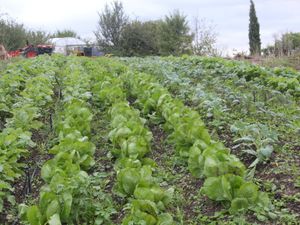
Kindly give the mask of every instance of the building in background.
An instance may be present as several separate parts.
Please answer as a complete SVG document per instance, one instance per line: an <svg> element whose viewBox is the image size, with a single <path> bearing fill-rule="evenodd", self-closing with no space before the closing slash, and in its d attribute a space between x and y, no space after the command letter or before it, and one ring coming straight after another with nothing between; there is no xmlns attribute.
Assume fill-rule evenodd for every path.
<svg viewBox="0 0 300 225"><path fill-rule="evenodd" d="M99 50L98 46L92 46L88 45L83 41L77 38L71 37L65 37L63 38L52 38L48 40L49 44L50 42L54 47L53 53L59 53L65 55L73 55L92 56L101 56L105 54Z"/></svg>

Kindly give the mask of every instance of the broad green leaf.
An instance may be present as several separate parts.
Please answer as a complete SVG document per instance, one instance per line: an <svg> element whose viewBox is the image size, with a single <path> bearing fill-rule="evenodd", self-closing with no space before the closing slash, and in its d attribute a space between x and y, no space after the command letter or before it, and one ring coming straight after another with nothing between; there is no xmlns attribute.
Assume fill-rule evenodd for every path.
<svg viewBox="0 0 300 225"><path fill-rule="evenodd" d="M188 162L188 166L189 170L193 176L198 178L202 177L203 174L204 160L203 156L201 154L201 150L196 147L192 147L190 150Z"/></svg>
<svg viewBox="0 0 300 225"><path fill-rule="evenodd" d="M221 177L222 181L223 196L225 200L232 200L233 196L232 195L232 183L231 185L230 180L228 180L226 175Z"/></svg>
<svg viewBox="0 0 300 225"><path fill-rule="evenodd" d="M60 217L59 214L55 214L51 216L48 222L49 224L50 225L61 225Z"/></svg>
<svg viewBox="0 0 300 225"><path fill-rule="evenodd" d="M224 198L224 194L222 186L222 178L220 177L210 177L206 179L202 188L201 187L201 192L208 196L210 199L218 201L227 200Z"/></svg>
<svg viewBox="0 0 300 225"><path fill-rule="evenodd" d="M139 170L134 168L125 168L120 171L117 176L118 184L121 187L123 192L124 192L128 195L132 195L138 182L139 182L140 178Z"/></svg>
<svg viewBox="0 0 300 225"><path fill-rule="evenodd" d="M173 225L174 223L173 219L171 215L167 213L162 213L164 214L160 214L158 217L158 220L157 225Z"/></svg>
<svg viewBox="0 0 300 225"><path fill-rule="evenodd" d="M256 202L258 197L258 188L254 183L250 182L245 182L237 191L235 196L239 198L244 198L248 200L251 204Z"/></svg>
<svg viewBox="0 0 300 225"><path fill-rule="evenodd" d="M207 156L209 157L205 157L204 169L203 172L206 177L215 177L219 175L219 168L217 167L220 167L222 163L218 161L217 160L214 156Z"/></svg>
<svg viewBox="0 0 300 225"><path fill-rule="evenodd" d="M155 203L149 200L135 200L132 202L134 209L134 210L138 210L144 212L145 212L155 217L156 218L159 212L159 211Z"/></svg>
<svg viewBox="0 0 300 225"><path fill-rule="evenodd" d="M41 176L44 180L49 182L54 172L53 170L52 161L47 161L42 167L41 172Z"/></svg>
<svg viewBox="0 0 300 225"><path fill-rule="evenodd" d="M37 206L32 206L27 209L27 213L26 213L28 221L31 225L40 225L42 224L40 211L39 210Z"/></svg>
<svg viewBox="0 0 300 225"><path fill-rule="evenodd" d="M263 160L270 158L273 151L273 147L270 145L266 145L268 146L263 147L259 149L258 150L258 154L259 152L258 157L260 157L262 161Z"/></svg>
<svg viewBox="0 0 300 225"><path fill-rule="evenodd" d="M27 215L26 214L29 207L23 203L22 203L18 205L18 210L19 214L18 212L18 217L22 219L20 220L26 220L27 218L26 219Z"/></svg>
<svg viewBox="0 0 300 225"><path fill-rule="evenodd" d="M40 194L39 207L42 214L45 215L48 205L54 200L56 199L56 195L53 193L48 189L46 190L42 190Z"/></svg>
<svg viewBox="0 0 300 225"><path fill-rule="evenodd" d="M229 211L231 214L235 214L235 213L247 210L247 209L249 206L249 204L246 198L236 198L231 202L231 206L229 210Z"/></svg>
<svg viewBox="0 0 300 225"><path fill-rule="evenodd" d="M69 218L72 206L72 200L73 202L72 194L68 192L65 193L64 192L62 196L63 204L61 215L63 221L65 221Z"/></svg>
<svg viewBox="0 0 300 225"><path fill-rule="evenodd" d="M46 212L47 219L49 220L53 215L61 213L60 212L60 206L58 201L57 200L53 200L48 206Z"/></svg>

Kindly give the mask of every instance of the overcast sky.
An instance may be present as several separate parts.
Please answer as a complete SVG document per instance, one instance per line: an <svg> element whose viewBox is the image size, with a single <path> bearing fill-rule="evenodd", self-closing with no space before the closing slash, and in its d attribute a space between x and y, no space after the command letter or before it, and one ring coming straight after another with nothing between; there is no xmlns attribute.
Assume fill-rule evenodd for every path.
<svg viewBox="0 0 300 225"><path fill-rule="evenodd" d="M141 20L158 19L171 12L175 9L181 10L188 18L192 25L193 18L198 15L200 19L205 17L207 21L212 21L218 34L218 46L224 50L231 52L233 48L242 51L248 50L248 28L249 0L149 0L122 0L126 12L132 18L137 18ZM24 23L28 28L37 29L41 29L53 32L58 29L73 29L80 35L85 38L94 38L93 32L96 28L98 17L97 12L102 10L105 4L111 2L110 0L86 0L82 1L78 0L0 0L0 13L6 12L13 18L20 22ZM260 22L262 43L264 46L272 42L274 34L289 31L296 31L300 32L300 0L254 0L259 21Z"/></svg>

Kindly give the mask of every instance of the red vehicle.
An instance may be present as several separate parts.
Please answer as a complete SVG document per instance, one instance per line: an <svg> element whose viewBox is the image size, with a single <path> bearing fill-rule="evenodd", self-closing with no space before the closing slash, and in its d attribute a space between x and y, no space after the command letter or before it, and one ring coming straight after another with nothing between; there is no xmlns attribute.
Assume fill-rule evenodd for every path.
<svg viewBox="0 0 300 225"><path fill-rule="evenodd" d="M21 55L27 58L30 58L35 57L38 55L44 54L48 54L51 55L53 50L53 45L39 45L35 46L31 45L27 45L27 46L21 49L13 51L8 52L8 56L11 57L16 57Z"/></svg>

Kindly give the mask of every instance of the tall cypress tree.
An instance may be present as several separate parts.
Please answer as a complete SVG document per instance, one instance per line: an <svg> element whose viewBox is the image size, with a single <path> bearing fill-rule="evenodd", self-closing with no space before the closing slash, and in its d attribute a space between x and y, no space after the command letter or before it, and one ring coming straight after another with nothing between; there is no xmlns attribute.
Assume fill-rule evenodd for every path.
<svg viewBox="0 0 300 225"><path fill-rule="evenodd" d="M256 12L254 4L252 0L250 0L250 12L249 17L250 15L249 33L249 37L250 53L252 55L260 55L261 53L261 47L260 30L260 26L258 22L258 19L256 15Z"/></svg>

